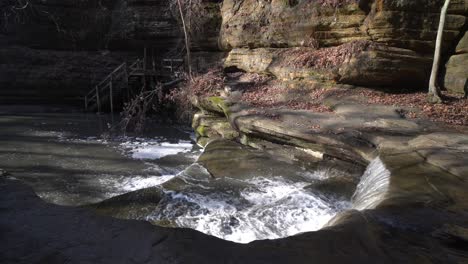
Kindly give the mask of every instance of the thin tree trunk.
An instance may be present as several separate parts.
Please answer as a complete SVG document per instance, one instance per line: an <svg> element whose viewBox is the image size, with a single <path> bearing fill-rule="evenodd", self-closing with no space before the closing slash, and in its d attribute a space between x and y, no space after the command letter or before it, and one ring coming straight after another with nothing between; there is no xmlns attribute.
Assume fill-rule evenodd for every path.
<svg viewBox="0 0 468 264"><path fill-rule="evenodd" d="M432 69L429 83L428 100L433 103L441 103L442 101L440 95L440 90L436 83L439 70L440 59L441 53L441 48L443 36L443 33L445 22L447 10L451 0L446 0L441 10L441 12L438 30L435 49Z"/></svg>
<svg viewBox="0 0 468 264"><path fill-rule="evenodd" d="M177 0L178 5L181 19L183 27L185 42L186 49L187 53L187 63L189 78L192 79L191 59L190 48L189 38L188 31L186 26L185 19L182 7L181 0Z"/></svg>

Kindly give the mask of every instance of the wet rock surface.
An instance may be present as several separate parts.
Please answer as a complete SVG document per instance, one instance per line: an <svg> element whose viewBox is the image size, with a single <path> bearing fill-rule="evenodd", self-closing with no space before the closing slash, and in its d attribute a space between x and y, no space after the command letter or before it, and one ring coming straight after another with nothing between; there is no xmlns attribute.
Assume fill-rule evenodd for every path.
<svg viewBox="0 0 468 264"><path fill-rule="evenodd" d="M0 244L0 259L5 263L36 263L40 262L55 263L81 263L85 262L102 263L216 263L224 262L235 263L310 263L311 258L318 263L390 263L396 261L403 263L427 262L434 263L458 263L466 261L466 213L442 212L440 208L406 207L393 206L385 209L369 210L361 212L351 211L337 218L329 228L278 240L257 241L244 245L221 240L189 229L163 228L139 221L119 220L114 218L96 215L87 210L53 205L45 203L36 196L32 190L16 181L2 179L0 184L1 226L5 243Z"/></svg>
<svg viewBox="0 0 468 264"><path fill-rule="evenodd" d="M422 120L413 120L402 117L397 107L374 105L363 106L350 98L336 100L331 96L326 103L333 109L333 113L318 113L280 109L256 110L228 98L200 98L195 101L199 107L212 114L225 115L230 124L240 133L239 142L266 150L269 146L256 143L260 139L286 146L291 146L313 150L309 154L313 156L332 157L366 163L371 162L353 195L353 207L367 213L385 214L377 217L382 221L394 227L399 226L410 232L429 231L428 236L420 236L420 242L445 247L458 247L464 243L463 231L467 224L466 201L467 154L468 138L466 133ZM312 184L308 187L315 191L339 189L346 193L346 184L341 183L337 185L331 180L317 184ZM423 214L429 223L419 223L414 217ZM459 238L449 238L450 234L439 236L439 232L453 232ZM466 258L466 252L456 250L461 258ZM446 249L432 255L428 253L424 258L435 257ZM399 240L407 235L398 234L394 239ZM448 257L448 262L462 261ZM447 220L457 214L455 222ZM435 238L440 240L434 243L428 241ZM404 244L404 238L399 244Z"/></svg>
<svg viewBox="0 0 468 264"><path fill-rule="evenodd" d="M338 215L323 229L280 239L257 241L246 244L236 244L188 229L158 227L142 221L116 219L105 215L110 215L120 218L138 218L168 202L159 186L119 196L86 208L64 207L45 203L28 187L17 181L3 177L0 184L0 229L5 242L0 245L0 259L6 263L62 263L66 261L73 263L91 262L96 263L126 263L132 261L138 263L309 263L312 258L319 263L413 263L418 262L441 263L463 263L468 259L466 231L468 227L466 184L466 151L468 140L467 135L403 119L387 107L383 108L376 107L372 110L354 107L350 104L335 105L333 109L346 118L333 120L331 116L300 112L283 111L280 120L256 114L243 121L242 107L219 99L210 108L220 110L214 114L229 113L229 118L237 116L235 129L246 137L245 144L263 141L246 140L261 136L271 141L323 153L323 157L345 157L337 154L348 153L349 158L364 164L378 156L377 162L386 173L371 173L375 167L369 166L369 179L358 185L351 209ZM208 145L204 162L210 172L196 173L201 168L192 168L193 181L214 180L216 188L224 191L239 187L216 183L218 168L209 163L221 158L226 162L219 171L231 171L230 178L249 170L251 164L265 159L259 150L240 151L244 148L232 142L215 141ZM355 178L342 178L337 185L334 179L319 183L313 183L304 188L317 192L340 191L348 197L351 192L344 183ZM318 117L324 122L323 131L310 131L301 125ZM187 182L176 178L161 186L179 191L187 188ZM238 225L238 218L229 218L223 228L228 230ZM344 124L352 133L329 133ZM240 157L248 159L245 167L235 165ZM282 121L290 125L289 129L281 129ZM273 164L278 172L286 165ZM158 224L174 227L172 223L166 221ZM227 150L239 155L225 156ZM338 143L340 148L347 151L336 152ZM351 115L360 126L355 126ZM379 119L383 122L368 122Z"/></svg>
<svg viewBox="0 0 468 264"><path fill-rule="evenodd" d="M27 105L23 106L17 105L13 108L8 106L0 106L0 168L5 169L17 178L34 187L36 193L48 202L64 205L77 205L97 202L124 193L163 182L192 163L198 155L196 148L191 154L193 145L190 141L190 135L174 127L156 126L152 135L146 138L137 140L133 137L123 137L118 133L114 135L109 134L108 125L113 122L111 116L90 114L85 114L66 107L44 107ZM160 147L160 151L151 155L143 155L150 150L163 144L167 147ZM153 156L160 158L155 163ZM165 156L169 151L172 156ZM185 142L180 146L179 141Z"/></svg>
<svg viewBox="0 0 468 264"><path fill-rule="evenodd" d="M333 161L312 163L305 167L291 160L279 159L274 156L231 141L223 140L215 140L209 143L197 161L175 177L157 187L140 190L113 198L97 204L86 206L99 213L125 219L137 219L146 220L158 225L173 227L190 227L200 231L230 240L244 243L254 240L288 236L302 231L318 229L337 213L349 207L349 202L362 172L362 167L356 164Z"/></svg>
<svg viewBox="0 0 468 264"><path fill-rule="evenodd" d="M30 168L7 168L11 175L0 172L0 233L3 241L0 245L0 262L13 263L307 263L313 261L319 263L463 263L468 261L468 204L467 189L468 139L465 127L458 131L421 120L405 119L399 108L363 105L353 100L330 98L327 104L333 112L321 113L283 109L254 109L232 98L212 97L199 99L194 103L201 111L194 121L198 143L208 148L198 162L204 166L193 165L173 179L159 186L132 192L81 208L57 206L42 201L31 188L12 178L36 168L25 159L20 163ZM426 83L441 1L360 1L336 8L327 7L319 10L316 3L289 1L256 2L247 1L224 1L222 9L221 46L230 52L226 65L247 71L273 74L279 79L339 80L343 83L366 85L393 85ZM320 160L337 160L360 167L370 164L360 180L353 174L360 169L346 171L351 177L332 177L322 181L313 180L298 189L327 198L351 199L350 207L336 216L321 230L278 239L238 244L223 240L189 229L177 228L179 218L188 212L193 215L210 211L178 195L193 191L201 197L210 196L209 188L217 189L225 198L254 186L248 185L256 169L278 176L298 168L287 161L293 160L305 166ZM79 9L73 0L59 5L52 0L34 3L46 11L65 10L60 17L80 18L80 8L89 12L80 23L86 24L98 13L103 22L96 30L80 29L80 25L63 23L68 30L82 33L77 41L85 46L97 44L96 36L107 32L114 47L134 47L142 39L150 39L163 47L174 44L181 34L174 29L175 20L166 13L153 20L151 10L166 5L152 1L133 1L104 4L83 2ZM386 49L366 51L353 56L337 71L294 70L278 67L275 52L280 48L337 46L355 40L368 40L385 45ZM8 70L1 83L13 87L14 76L39 75L28 81L42 79L46 83L61 75L43 76L29 66L31 57L48 72L60 66L59 61L70 56L58 56L51 63L42 55L23 57L19 49L2 67ZM466 1L452 1L447 21L445 50L462 36L467 13ZM446 86L451 90L462 92L464 72L465 41L463 37L455 54L447 63ZM32 43L35 49L45 44L27 39L36 36L33 26L15 40L8 38L2 48L9 51L11 43ZM70 39L63 39L53 30L55 23L40 26L39 32L53 32L47 40L57 40L57 48L70 43ZM222 232L229 233L241 224L240 217L228 215L219 226ZM208 42L195 49L216 49L214 28L208 28ZM1 136L7 152L11 146L11 127L6 128ZM234 140L257 149L250 149L235 143L218 139ZM24 120L8 119L21 128ZM45 144L43 138L31 144L40 147ZM272 206L270 211L282 212L284 208ZM49 157L41 159L51 166L53 160ZM72 79L87 79L76 72ZM221 19L215 13L208 21ZM18 27L32 26L28 23Z"/></svg>

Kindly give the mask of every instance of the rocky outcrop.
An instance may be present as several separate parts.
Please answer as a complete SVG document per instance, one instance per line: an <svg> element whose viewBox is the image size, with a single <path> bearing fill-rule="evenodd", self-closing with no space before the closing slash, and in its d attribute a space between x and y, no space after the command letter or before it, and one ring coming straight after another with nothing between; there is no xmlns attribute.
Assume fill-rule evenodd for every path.
<svg viewBox="0 0 468 264"><path fill-rule="evenodd" d="M307 53L314 54L315 50L310 48L300 48L282 49L264 48L252 49L240 48L232 50L227 57L225 61L225 67L234 67L245 71L272 75L281 80L302 80L320 82L337 82L347 84L376 87L401 86L417 85L423 86L428 77L430 72L431 58L410 50L380 45L373 45L369 48L355 53L351 52L343 61L329 67L304 67L292 65L288 62L295 60L295 56L307 56ZM346 51L348 44L344 44L336 48ZM340 56L338 52L318 56Z"/></svg>
<svg viewBox="0 0 468 264"><path fill-rule="evenodd" d="M284 1L280 0L268 1L257 1L249 0L243 1L225 0L222 7L223 21L220 34L222 47L226 49L249 47L250 48L283 47L312 46L319 44L325 46L338 45L352 40L369 39L364 31L359 30L366 17L366 12L354 3L336 9L330 6L321 5L316 1Z"/></svg>
<svg viewBox="0 0 468 264"><path fill-rule="evenodd" d="M237 0L204 0L193 9L192 48L194 52L194 68L204 70L218 64L224 56L220 48L230 53L225 66L233 66L246 71L263 72L274 75L280 79L304 79L316 82L338 83L374 87L425 87L427 83L438 22L438 15L442 0L394 1L338 1L334 4L324 1L275 0L271 1ZM2 77L2 86L28 90L19 96L23 96L38 88L42 94L42 84L34 88L33 83L49 83L51 87L61 87L70 91L73 96L82 96L100 75L98 70L87 66L94 63L80 60L83 69L74 67L75 73L68 78L57 78L43 70L42 61L33 59L44 49L69 51L84 50L94 51L110 50L113 56L128 60L136 56L141 57L144 45L157 57L164 57L166 53L183 46L181 27L176 10L172 10L169 2L159 1L113 0L101 2L68 0L59 2L54 0L32 0L27 9L18 12L2 23L0 39L2 46L27 46L29 55L16 60L11 57L3 58L0 62L10 78ZM371 42L374 48L366 50L342 51L351 54L339 67L320 69L308 66L286 67L278 63L297 58L296 49L311 53L317 49L341 47L356 42ZM458 0L451 3L444 36L445 54L454 45L466 23L467 1ZM446 85L448 89L460 91L466 71L462 66L464 55L460 52L447 65ZM82 90L69 86L73 83L80 84ZM59 67L61 61L50 63L51 67ZM125 50L134 52L130 57L126 57ZM54 88L48 88L58 94L63 93ZM96 77L89 76L89 72L96 72ZM40 74L26 73L37 70ZM21 81L11 81L12 76ZM332 53L324 57L334 57Z"/></svg>
<svg viewBox="0 0 468 264"><path fill-rule="evenodd" d="M221 28L221 47L231 51L226 61L226 66L239 68L246 71L261 72L272 74L281 79L312 79L318 81L334 81L340 83L373 87L390 86L423 87L427 85L438 24L438 15L442 1L343 1L335 6L312 1L242 1L226 0L222 6L223 22ZM291 60L304 54L294 54L294 50L300 48L306 53L313 53L316 48L339 47L350 43L366 41L373 43L373 48L368 50L355 50L347 51L343 49L342 53L352 53L345 63L337 67L322 69L311 67L284 68L278 65L278 61ZM447 52L453 43L459 36L460 31L466 23L467 5L464 1L454 1L451 5L444 33L444 48ZM281 58L278 48L291 50L289 57ZM326 53L322 57L340 56Z"/></svg>
<svg viewBox="0 0 468 264"><path fill-rule="evenodd" d="M364 106L352 101L345 102L343 98L337 99L329 98L326 103L333 109L335 113L317 113L305 111L283 110L261 110L250 107L238 102L234 102L218 97L199 98L195 103L203 111L197 116L197 120L203 120L213 116L224 117L224 122L228 121L232 128L239 133L237 140L253 147L260 148L268 148L268 144L262 144L262 140L279 144L283 147L290 146L307 151L308 156L319 157L333 157L363 164L370 162L375 156L375 148L381 144L381 136L397 134L407 138L410 138L424 130L431 129L437 129L426 124L419 124L413 121L402 118L397 108L380 106ZM199 133L200 128L196 126L197 138L202 140L205 136ZM373 131L380 131L377 137ZM193 124L202 124L202 121L198 121ZM218 135L214 138L223 137ZM198 143L203 144L204 140Z"/></svg>
<svg viewBox="0 0 468 264"><path fill-rule="evenodd" d="M455 54L450 57L446 65L446 70L444 82L444 85L447 90L457 93L468 94L468 72L467 68L468 62L468 34L467 31L459 42L455 50Z"/></svg>
<svg viewBox="0 0 468 264"><path fill-rule="evenodd" d="M433 50L438 22L438 14L443 1L337 1L342 3L335 7L330 4L322 4L317 1L259 1L247 0L243 1L225 0L222 7L223 21L221 28L221 45L226 49L247 47L252 48L270 47L325 46L334 46L355 40L371 40L392 46L424 52ZM460 28L464 25L466 18L460 14L465 14L466 8L463 1L454 2L451 6L446 27L446 40L449 42L458 36Z"/></svg>
<svg viewBox="0 0 468 264"><path fill-rule="evenodd" d="M366 20L367 31L372 40L393 46L412 50L424 54L429 54L433 52L439 21L439 14L443 1L433 0L409 1L385 1L377 0L373 2L369 15ZM444 30L444 49L448 51L451 43L459 36L461 27L466 23L466 16L468 9L468 4L463 0L459 1L452 1L449 9L449 13Z"/></svg>

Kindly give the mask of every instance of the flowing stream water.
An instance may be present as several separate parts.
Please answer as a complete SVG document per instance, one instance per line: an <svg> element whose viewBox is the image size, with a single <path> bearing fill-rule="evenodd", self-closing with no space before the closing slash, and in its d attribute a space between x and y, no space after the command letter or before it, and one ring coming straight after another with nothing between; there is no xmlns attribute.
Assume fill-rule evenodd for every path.
<svg viewBox="0 0 468 264"><path fill-rule="evenodd" d="M360 176L356 169L352 172L332 164L317 164L311 167L305 167L298 164L284 163L262 153L255 153L256 161L239 159L230 165L236 170L249 162L254 162L254 168L244 172L240 169L241 177L226 176L214 179L207 169L196 161L203 150L195 145L191 131L185 128L165 125L154 125L150 132L141 137L127 136L111 136L106 133L110 118L105 116L90 115L73 112L65 113L59 109L34 109L26 108L21 111L0 109L0 167L10 172L13 178L19 179L32 186L38 195L46 201L58 204L75 206L99 202L115 196L158 185L164 195L157 208L140 217L153 223L192 228L228 240L245 243L255 240L280 238L308 231L318 230L339 212L351 208L351 198ZM245 146L240 151L251 151Z"/></svg>
<svg viewBox="0 0 468 264"><path fill-rule="evenodd" d="M385 166L381 159L377 157L368 165L362 177L352 198L353 204L353 208L357 210L373 209L379 203L383 200L389 188L390 183L390 179L391 173Z"/></svg>

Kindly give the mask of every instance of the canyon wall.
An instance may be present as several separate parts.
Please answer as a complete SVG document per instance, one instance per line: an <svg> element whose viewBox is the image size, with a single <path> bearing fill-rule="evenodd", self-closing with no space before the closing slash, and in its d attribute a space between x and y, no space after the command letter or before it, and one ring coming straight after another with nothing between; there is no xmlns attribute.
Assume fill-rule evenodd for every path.
<svg viewBox="0 0 468 264"><path fill-rule="evenodd" d="M196 64L210 65L221 61L226 52L225 66L252 72L266 73L283 80L303 80L314 82L338 83L372 87L404 87L414 89L425 89L428 81L440 11L444 0L347 0L339 1L305 0L202 0L193 10L192 47ZM0 95L3 99L17 97L80 98L97 82L124 61L130 62L143 55L143 47L148 47L157 57L182 57L183 35L177 12L171 1L155 0L103 0L99 1L57 0L29 0L26 8L10 12L0 22ZM450 6L445 29L443 49L447 64L445 76L440 76L448 90L462 93L466 88L466 37L462 38L467 28L468 0L453 0Z"/></svg>
<svg viewBox="0 0 468 264"><path fill-rule="evenodd" d="M147 46L148 56L155 56L157 60L167 57L182 57L183 35L174 1L156 0L104 0L98 1L84 0L29 0L26 8L13 11L9 9L1 10L9 15L0 20L0 96L4 102L17 98L38 99L42 98L48 101L54 98L60 100L67 98L76 101L116 67L125 61L131 63L137 58L143 58L143 49ZM208 0L199 4L196 11L204 16L195 17L198 28L192 42L192 47L195 52L194 57L204 62L213 60L220 61L217 37L221 20L217 0ZM27 1L11 1L17 3L14 7L19 8Z"/></svg>
<svg viewBox="0 0 468 264"><path fill-rule="evenodd" d="M304 79L314 81L327 81L371 87L394 87L423 88L427 86L439 20L439 14L443 1L428 0L422 1L398 1L394 0L356 1L332 1L296 1L274 0L270 1L236 0L225 0L222 9L223 19L220 36L222 47L230 52L225 65L247 71L271 74L281 79ZM466 30L468 1L453 1L450 6L444 33L443 52L445 56L452 53L455 45ZM461 74L455 74L453 69L460 57L455 57L448 65L447 89L458 91ZM321 64L319 60L326 60L336 56L336 61L329 60ZM325 50L321 53L314 52L318 48ZM458 69L466 74L466 69Z"/></svg>

